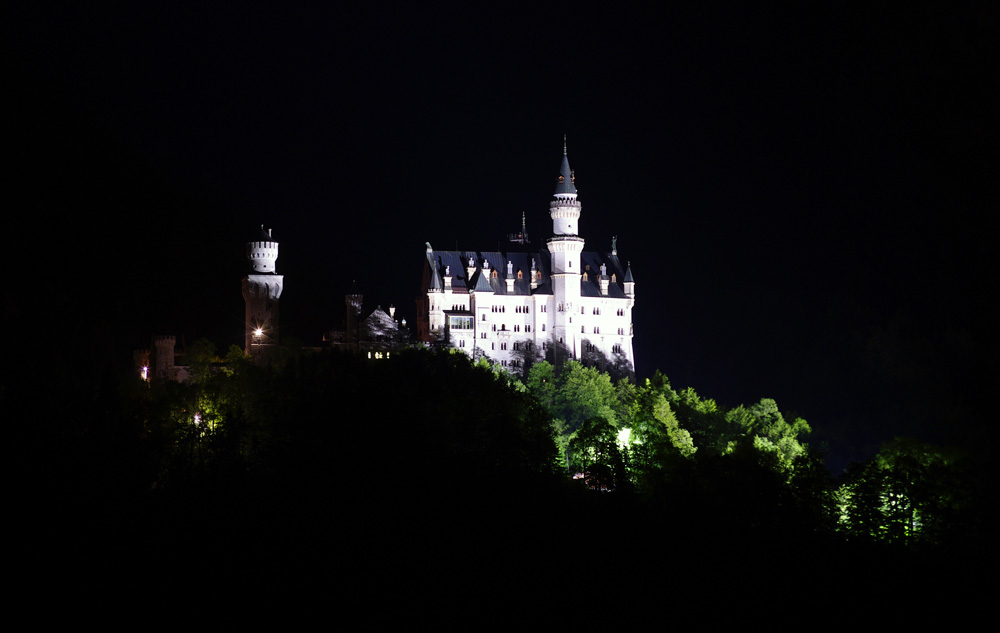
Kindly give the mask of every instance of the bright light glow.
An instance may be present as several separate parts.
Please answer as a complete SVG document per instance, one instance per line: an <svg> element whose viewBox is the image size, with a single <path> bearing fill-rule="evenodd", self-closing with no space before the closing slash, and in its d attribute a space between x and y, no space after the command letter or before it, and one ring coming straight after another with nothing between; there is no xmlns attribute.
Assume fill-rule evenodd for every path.
<svg viewBox="0 0 1000 633"><path fill-rule="evenodd" d="M149 367L147 366L143 366L140 372L142 380L147 381L148 381L148 373Z"/></svg>
<svg viewBox="0 0 1000 633"><path fill-rule="evenodd" d="M200 413L195 413L194 416L194 424L198 425L201 421L201 417Z"/></svg>
<svg viewBox="0 0 1000 633"><path fill-rule="evenodd" d="M258 328L254 330L254 336L257 337L261 337L263 333L263 329L258 327Z"/></svg>
<svg viewBox="0 0 1000 633"><path fill-rule="evenodd" d="M618 432L617 437L617 441L620 447L625 447L629 445L630 436L631 430L630 428L623 428Z"/></svg>

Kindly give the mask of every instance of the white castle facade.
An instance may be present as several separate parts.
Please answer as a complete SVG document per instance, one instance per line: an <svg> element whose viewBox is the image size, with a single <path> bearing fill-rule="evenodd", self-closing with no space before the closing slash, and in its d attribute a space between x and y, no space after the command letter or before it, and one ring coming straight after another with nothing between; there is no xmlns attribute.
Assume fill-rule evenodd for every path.
<svg viewBox="0 0 1000 633"><path fill-rule="evenodd" d="M540 251L527 250L526 239L516 240L524 249L505 253L490 251L438 251L427 244L421 296L418 302L418 338L426 343L442 342L475 358L483 356L496 363L516 370L528 360L565 354L571 358L609 364L630 372L634 371L632 316L636 286L629 266L622 267L614 240L610 254L584 251L585 240L579 235L581 209L574 177L564 148L559 179L549 208L554 232Z"/></svg>

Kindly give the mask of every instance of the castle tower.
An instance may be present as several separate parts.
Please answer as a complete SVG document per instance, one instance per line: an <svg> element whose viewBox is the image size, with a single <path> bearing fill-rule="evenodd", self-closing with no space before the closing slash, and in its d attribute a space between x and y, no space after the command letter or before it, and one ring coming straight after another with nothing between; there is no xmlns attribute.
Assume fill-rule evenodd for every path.
<svg viewBox="0 0 1000 633"><path fill-rule="evenodd" d="M345 306L346 310L345 319L345 333L344 342L352 351L360 351L361 330L362 320L363 295L358 293L345 295Z"/></svg>
<svg viewBox="0 0 1000 633"><path fill-rule="evenodd" d="M159 335L153 337L153 355L152 378L159 380L173 380L174 378L176 337L171 335Z"/></svg>
<svg viewBox="0 0 1000 633"><path fill-rule="evenodd" d="M575 175L570 167L564 137L564 152L556 189L550 205L550 216L553 222L553 237L547 240L547 247L551 255L551 275L556 314L553 333L556 341L567 346L575 359L580 357L582 340L578 335L579 329L573 327L573 314L580 312L581 278L580 256L584 246L584 239L579 236L579 222L581 207L575 185Z"/></svg>
<svg viewBox="0 0 1000 633"><path fill-rule="evenodd" d="M242 290L246 306L245 321L245 352L257 358L279 343L278 303L283 287L283 276L276 273L276 261L278 257L278 242L273 240L270 229L264 231L262 226L258 235L247 244L247 255L250 265L250 271L242 282Z"/></svg>

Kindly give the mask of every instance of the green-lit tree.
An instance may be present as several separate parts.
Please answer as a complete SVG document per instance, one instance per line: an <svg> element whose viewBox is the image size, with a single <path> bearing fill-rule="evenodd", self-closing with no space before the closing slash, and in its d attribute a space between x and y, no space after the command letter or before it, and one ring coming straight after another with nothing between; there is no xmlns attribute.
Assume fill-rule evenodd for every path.
<svg viewBox="0 0 1000 633"><path fill-rule="evenodd" d="M905 545L935 543L957 540L959 532L967 534L973 529L970 510L973 494L955 456L940 448L909 438L897 438L883 446L874 459L864 464L851 466L836 493L840 508L840 529L853 538Z"/></svg>

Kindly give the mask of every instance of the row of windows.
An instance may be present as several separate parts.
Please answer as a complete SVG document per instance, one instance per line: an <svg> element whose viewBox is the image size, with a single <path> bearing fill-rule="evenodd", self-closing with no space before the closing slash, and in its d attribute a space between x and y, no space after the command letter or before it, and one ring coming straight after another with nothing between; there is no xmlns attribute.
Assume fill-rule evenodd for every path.
<svg viewBox="0 0 1000 633"><path fill-rule="evenodd" d="M516 323L513 327L513 332L521 332L522 325ZM531 324L523 326L525 332L531 332ZM506 324L500 324L500 331L507 331ZM497 324L492 324L492 331L498 331ZM542 324L542 331L545 331L545 324Z"/></svg>
<svg viewBox="0 0 1000 633"><path fill-rule="evenodd" d="M512 342L512 351L530 350L532 343L529 341ZM586 351L593 352L598 348L588 340L585 344ZM614 344L612 347L612 353L622 353L623 349L622 344ZM508 351L508 342L503 341L499 343L499 351ZM466 348L466 341L461 338L458 342L458 348ZM547 342L541 342L541 349L543 352L547 350ZM496 351L498 342L491 342L491 350ZM481 338L486 338L485 333L482 333ZM595 329L595 334L600 333ZM561 337L559 343L563 342Z"/></svg>
<svg viewBox="0 0 1000 633"><path fill-rule="evenodd" d="M530 314L530 306L515 306L515 313ZM500 305L495 305L491 307L491 312L496 313L506 313L506 306ZM462 311L470 309L464 304L452 304L451 309L455 311ZM601 315L603 310L599 307L592 307L592 315ZM543 313L547 313L547 305L542 303L539 307L539 312ZM618 309L616 313L619 316L625 316L627 310L623 309ZM565 312L564 304L559 304L557 308L559 312ZM431 305L429 310L434 311L440 308L439 306ZM581 314L586 314L586 308L581 305ZM486 315L483 314L482 320L486 321Z"/></svg>
<svg viewBox="0 0 1000 633"><path fill-rule="evenodd" d="M530 307L528 306L520 305L515 307L515 312L521 314L530 314ZM496 313L506 313L506 306L502 305L493 305L491 308L491 312ZM547 306L543 304L539 306L539 312L547 312ZM483 320L485 320L485 313L483 316Z"/></svg>

